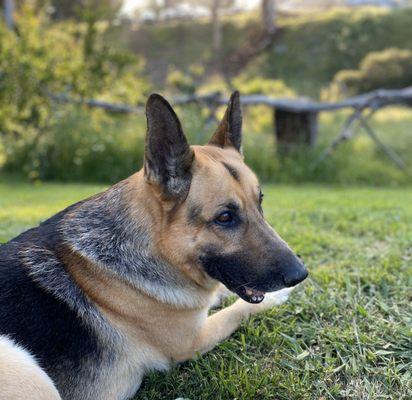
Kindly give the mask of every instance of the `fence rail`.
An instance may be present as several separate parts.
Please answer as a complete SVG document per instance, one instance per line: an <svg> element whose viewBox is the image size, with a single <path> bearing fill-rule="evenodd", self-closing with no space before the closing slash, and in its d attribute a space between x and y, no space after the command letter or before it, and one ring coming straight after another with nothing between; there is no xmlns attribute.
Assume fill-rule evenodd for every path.
<svg viewBox="0 0 412 400"><path fill-rule="evenodd" d="M392 148L382 142L369 124L371 118L378 109L393 105L402 105L412 107L412 86L401 89L381 89L369 92L337 102L318 102L305 98L275 98L259 94L241 96L241 102L243 106L265 105L273 110L275 132L279 144L290 145L297 142L314 145L318 131L318 113L323 112L331 112L343 109L353 109L352 113L348 116L338 134L311 167L315 167L331 154L343 141L353 138L356 132L355 128L360 127L395 164L399 168L406 170L406 164ZM82 104L92 108L100 108L112 113L133 114L144 114L144 106L133 106L128 104L114 103L93 99L79 99L63 94L50 96L57 102ZM195 103L205 105L209 110L209 120L216 119L215 115L219 106L227 104L228 99L219 92L214 92L202 95L197 94L174 97L171 102L174 106Z"/></svg>
<svg viewBox="0 0 412 400"><path fill-rule="evenodd" d="M306 112L317 112L334 111L345 108L362 109L370 108L376 109L391 105L403 105L412 106L412 87L400 89L380 89L349 98L345 100L331 103L323 102L318 102L305 98L275 98L264 95L249 95L241 96L241 102L243 106L263 105L289 112L297 113ZM54 100L59 102L83 104L93 108L101 108L111 112L120 113L144 113L144 107L118 103L114 103L93 99L78 99L64 94L52 95ZM172 99L171 103L174 105L180 105L194 103L200 103L210 106L218 106L227 104L228 99L219 92L214 92L202 95L195 95L179 96Z"/></svg>

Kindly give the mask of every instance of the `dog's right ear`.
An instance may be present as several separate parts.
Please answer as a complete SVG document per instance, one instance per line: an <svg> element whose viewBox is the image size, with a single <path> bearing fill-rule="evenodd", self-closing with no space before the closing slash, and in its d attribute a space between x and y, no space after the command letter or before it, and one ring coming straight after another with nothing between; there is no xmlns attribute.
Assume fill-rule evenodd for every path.
<svg viewBox="0 0 412 400"><path fill-rule="evenodd" d="M163 97L157 94L152 94L149 98L146 105L147 131L145 151L144 172L147 181L158 186L166 200L182 200L186 197L190 187L191 179L191 173L190 169L194 157L194 153L188 144L180 123L179 119L170 105Z"/></svg>
<svg viewBox="0 0 412 400"><path fill-rule="evenodd" d="M231 96L224 116L217 129L208 143L222 148L227 147L234 147L238 152L242 153L241 145L242 137L242 114L240 104L240 96L238 91L234 91Z"/></svg>

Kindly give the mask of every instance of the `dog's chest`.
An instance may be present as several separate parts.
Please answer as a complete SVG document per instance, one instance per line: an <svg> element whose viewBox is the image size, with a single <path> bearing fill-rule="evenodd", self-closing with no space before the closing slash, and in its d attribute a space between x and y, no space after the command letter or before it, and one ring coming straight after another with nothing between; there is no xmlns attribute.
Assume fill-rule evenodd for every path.
<svg viewBox="0 0 412 400"><path fill-rule="evenodd" d="M137 343L132 343L126 340L117 350L117 355L107 370L102 371L100 382L101 392L104 395L99 400L125 400L131 398L138 390L146 372L153 369L160 370L166 370L170 365L170 361L156 350L143 342Z"/></svg>
<svg viewBox="0 0 412 400"><path fill-rule="evenodd" d="M175 316L165 319L157 317L150 322L146 320L143 326L135 322L116 319L110 321L122 338L113 348L113 353L116 354L109 368L102 372L101 383L105 396L102 400L121 400L130 398L138 389L146 373L151 370L167 370L174 362L183 360L189 352L195 338L198 326L205 317L205 313L201 312L193 316L181 319Z"/></svg>

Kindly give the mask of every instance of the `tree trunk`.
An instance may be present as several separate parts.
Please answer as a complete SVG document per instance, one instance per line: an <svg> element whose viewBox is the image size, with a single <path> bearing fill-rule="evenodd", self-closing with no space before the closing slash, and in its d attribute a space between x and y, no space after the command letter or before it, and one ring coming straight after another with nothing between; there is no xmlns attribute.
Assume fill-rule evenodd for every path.
<svg viewBox="0 0 412 400"><path fill-rule="evenodd" d="M262 0L262 6L261 10L262 14L262 19L263 25L267 33L272 33L276 30L275 17L276 19L275 2L274 0Z"/></svg>
<svg viewBox="0 0 412 400"><path fill-rule="evenodd" d="M4 0L4 12L6 24L9 29L12 30L14 29L14 21L13 17L14 9L14 1L12 0Z"/></svg>
<svg viewBox="0 0 412 400"><path fill-rule="evenodd" d="M216 57L219 57L220 55L222 44L222 27L220 17L220 0L212 0L211 15L212 21L212 47Z"/></svg>

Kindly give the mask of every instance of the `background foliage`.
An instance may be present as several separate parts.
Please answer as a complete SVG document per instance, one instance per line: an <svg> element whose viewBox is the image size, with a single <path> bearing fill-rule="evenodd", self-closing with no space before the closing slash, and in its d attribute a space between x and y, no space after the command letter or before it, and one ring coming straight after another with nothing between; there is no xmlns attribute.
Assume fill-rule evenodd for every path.
<svg viewBox="0 0 412 400"><path fill-rule="evenodd" d="M271 49L249 65L248 70L250 76L262 76L273 79L281 79L300 94L316 96L323 85L327 85L341 69L356 69L364 57L370 52L380 51L393 47L404 49L412 49L412 43L409 39L412 20L412 9L386 10L365 7L354 10L342 8L318 11L299 15L279 15L278 24L281 33L279 38ZM150 67L149 73L156 78L154 82L162 87L168 71L172 66L180 71L186 71L194 61L207 65L213 58L210 37L212 27L208 21L194 21L166 22L155 25L144 25L125 32L132 49L145 57ZM223 39L222 59L228 55L261 30L261 25L255 14L245 14L223 19Z"/></svg>
<svg viewBox="0 0 412 400"><path fill-rule="evenodd" d="M104 23L76 23L72 21L52 22L45 12L39 13L29 6L24 6L16 21L16 31L10 31L0 23L0 133L4 150L6 171L18 171L31 178L52 179L115 179L120 176L115 171L127 162L121 144L129 139L119 119L96 110L86 110L79 107L59 105L52 96L63 93L78 99L92 97L129 103L143 102L148 90L148 83L142 73L143 64L141 59L128 51L110 46L105 39L107 27Z"/></svg>
<svg viewBox="0 0 412 400"><path fill-rule="evenodd" d="M334 78L333 84L338 86L341 92L345 94L359 94L363 92L375 90L380 88L393 89L406 87L412 85L412 50L403 50L396 48L390 48L379 52L372 52L367 54L360 64L359 69L355 70L343 70L337 73Z"/></svg>
<svg viewBox="0 0 412 400"><path fill-rule="evenodd" d="M385 11L372 8L360 8L356 13L346 9L335 9L300 15L278 15L279 35L274 44L263 54L253 59L240 73L227 77L216 73L210 40L211 24L206 20L163 21L155 24L141 23L136 26L115 18L119 3L99 2L100 8L92 0L50 12L49 2L21 2L16 15L16 30L10 31L0 21L0 164L4 171L37 180L68 180L102 182L114 182L136 171L142 164L145 129L144 115L116 115L74 104L69 105L56 101L54 94L69 96L78 100L92 98L142 106L149 92L157 90L169 97L183 94L206 93L217 90L227 94L235 87L245 94L264 94L276 97L291 97L304 94L327 100L381 87L398 87L412 85L411 43L409 39L409 29L412 23L412 9ZM345 112L321 115L318 146L311 149L297 147L287 156L279 158L276 151L272 111L264 106L245 109L245 159L262 179L281 182L313 181L335 183L367 183L375 185L401 185L412 181L411 176L398 171L366 137L362 135L340 147L339 151L316 168L310 167L323 149L337 132L346 116ZM407 160L410 156L412 145L409 127L412 121L412 111L392 108L379 112L373 123L380 136ZM251 13L223 17L222 58L228 56L261 29L256 14ZM206 143L217 123L206 123L209 112L201 107L194 105L177 109L191 143Z"/></svg>

